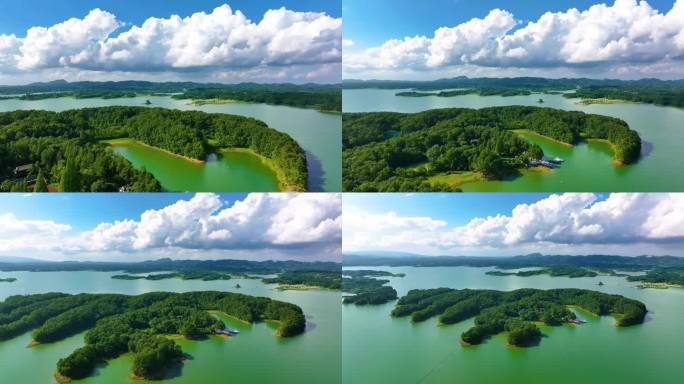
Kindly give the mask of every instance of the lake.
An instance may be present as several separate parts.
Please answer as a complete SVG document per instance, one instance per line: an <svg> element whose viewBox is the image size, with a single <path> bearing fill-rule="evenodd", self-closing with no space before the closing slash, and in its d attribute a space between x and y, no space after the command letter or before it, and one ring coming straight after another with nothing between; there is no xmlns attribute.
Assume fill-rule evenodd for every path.
<svg viewBox="0 0 684 384"><path fill-rule="evenodd" d="M680 383L684 373L684 367L681 363L681 347L684 343L681 325L684 321L684 289L636 289L622 277L600 276L592 278L573 278L541 276L523 277L511 276L501 277L484 275L490 268L448 267L355 267L346 269L376 269L406 274L406 277L386 277L401 297L410 290L439 287L508 290L523 288L581 288L622 295L645 303L649 311L645 324L617 329L612 317L596 317L583 311L577 311L577 316L589 322L579 326L540 327L545 335L539 346L527 348L507 348L505 335L497 335L479 346L463 347L459 343L460 335L474 324L472 319L452 325L438 326L436 317L422 323L412 324L409 318L393 318L389 315L396 302L375 306L342 305L343 335L342 358L343 383L424 383L451 383L468 384L509 383L513 384L546 383L570 384L583 383Z"/></svg>
<svg viewBox="0 0 684 384"><path fill-rule="evenodd" d="M0 301L11 295L51 292L80 293L118 293L134 295L154 291L182 292L204 290L220 290L267 297L300 305L307 317L307 330L304 334L290 338L275 338L275 327L264 323L248 325L222 317L229 327L240 329L240 335L227 339L214 337L201 341L178 340L184 351L192 357L179 369L169 372L166 383L218 383L228 381L242 383L340 383L340 336L340 292L320 290L298 291L276 291L271 289L277 285L266 285L255 279L236 279L224 281L187 281L176 279L155 281L139 280L132 281L111 279L112 272L0 272L0 277L17 277L18 281L11 283L0 283ZM53 375L58 359L66 356L83 344L83 333L59 342L26 348L31 339L29 332L19 337L0 343L0 370L4 383L54 383ZM98 368L95 375L74 383L140 383L145 381L127 379L131 368L131 355L124 355ZM239 283L241 288L234 288Z"/></svg>
<svg viewBox="0 0 684 384"><path fill-rule="evenodd" d="M210 154L204 163L192 162L159 149L150 147L129 139L117 140L112 141L112 148L114 152L125 157L135 166L139 168L143 166L158 179L166 190L175 191L235 192L249 191L254 192L266 192L279 190L277 174L256 156L250 153L232 152L218 154Z"/></svg>
<svg viewBox="0 0 684 384"><path fill-rule="evenodd" d="M440 97L399 97L394 94L405 90L360 89L356 90L343 90L343 112L358 112L389 111L410 113L439 108L479 108L495 106L516 105L541 106L566 110L574 110L620 118L628 123L630 127L638 132L642 139L642 157L636 164L616 167L612 165L612 150L604 143L582 143L570 149L548 139L523 137L540 145L547 156L565 158L563 165L549 174L530 172L512 180L475 182L462 185L463 191L527 191L572 192L608 191L619 192L665 192L684 191L684 178L672 176L684 174L684 158L681 154L681 148L684 141L684 109L632 103L582 105L577 103L578 99L568 99L558 95L535 94L528 96L515 96L511 97L466 95L446 98ZM537 103L540 98L544 100L543 104Z"/></svg>
<svg viewBox="0 0 684 384"><path fill-rule="evenodd" d="M31 101L13 100L0 100L0 112L27 109L58 111L73 109L121 105L128 106L144 106L145 100L150 100L150 106L183 110L199 110L211 113L224 113L251 117L263 121L270 127L290 135L306 151L308 164L309 180L308 189L312 191L341 191L341 116L337 114L319 112L315 110L253 103L234 103L215 105L191 105L188 100L175 100L168 96L141 96L133 98L105 99L86 99L60 98ZM145 165L148 170L156 169L164 180L159 179L166 190L185 191L187 189L175 189L171 186L187 185L197 187L186 191L214 191L217 182L211 180L201 168L194 167L196 174L191 176L192 181L179 180L189 174L176 171L177 163L164 166L162 161L145 161L157 157L156 155L134 156L127 152L120 153L133 162L138 160L138 165ZM255 170L241 161L230 161L226 159L213 166L214 170L206 171L213 175L222 176L224 171L213 174L219 166L231 166L235 170L226 172L249 173ZM269 172L258 174L253 184L243 187L220 188L221 191L261 191L263 187L263 179L269 177ZM177 177L165 178L179 172ZM275 191L277 187L269 190Z"/></svg>

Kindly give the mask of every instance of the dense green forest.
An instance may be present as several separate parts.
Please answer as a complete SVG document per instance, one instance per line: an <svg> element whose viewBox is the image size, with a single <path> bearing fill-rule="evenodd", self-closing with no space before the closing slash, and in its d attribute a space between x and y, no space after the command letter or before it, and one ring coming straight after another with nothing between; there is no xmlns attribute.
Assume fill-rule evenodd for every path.
<svg viewBox="0 0 684 384"><path fill-rule="evenodd" d="M349 296L344 296L343 303L347 304L368 305L374 305L383 304L397 299L397 293L395 289L384 284L389 283L389 280L374 278L383 276L400 277L404 277L404 274L394 274L385 271L371 270L343 270L342 288L343 292L354 294Z"/></svg>
<svg viewBox="0 0 684 384"><path fill-rule="evenodd" d="M495 271L490 271L486 272L487 275L498 276L515 276L524 277L547 274L553 277L564 276L572 278L585 277L594 277L598 275L598 273L583 267L571 266L554 266L548 268L533 270L529 270L513 272Z"/></svg>
<svg viewBox="0 0 684 384"><path fill-rule="evenodd" d="M660 86L639 87L631 86L592 86L584 87L563 95L564 97L569 98L595 99L602 98L652 104L663 106L670 106L684 108L684 85L675 86L669 85L662 85Z"/></svg>
<svg viewBox="0 0 684 384"><path fill-rule="evenodd" d="M92 374L97 364L129 352L133 354L133 373L136 377L148 379L159 379L168 368L183 358L182 350L174 341L163 336L171 334L178 334L190 339L202 339L225 327L224 323L206 311L217 310L248 322L275 320L279 322L277 334L283 337L295 336L303 332L305 327L305 318L301 308L295 305L266 298L232 293L207 291L184 293L156 292L133 296L114 294L83 294L73 295L54 293L10 297L0 304L0 340L10 339L30 330L35 341L41 343L55 342L85 330L85 345L57 362L57 377L63 380L80 379Z"/></svg>
<svg viewBox="0 0 684 384"><path fill-rule="evenodd" d="M103 139L129 137L142 142L189 158L203 160L216 147L228 147L247 148L272 160L282 171L286 180L282 181L286 190L306 191L307 179L307 167L305 152L291 137L268 127L262 122L254 119L233 115L139 107L105 107L64 111L59 113L43 111L20 111L0 113L0 178L5 180L0 187L4 191L15 190L19 187L28 190L29 180L36 180L36 184L59 184L62 191L118 191L121 187L133 191L160 191L160 185L152 175L142 170L137 170L125 159L106 150L106 145L99 142ZM31 165L27 176L19 178L14 174L15 166Z"/></svg>
<svg viewBox="0 0 684 384"><path fill-rule="evenodd" d="M323 288L337 290L341 289L342 278L339 270L331 271L318 271L299 270L295 271L287 271L282 273L275 277L262 279L263 282L267 284L294 285L299 285Z"/></svg>
<svg viewBox="0 0 684 384"><path fill-rule="evenodd" d="M482 343L487 337L503 332L508 332L508 343L515 346L524 347L540 343L542 333L533 322L542 322L551 326L563 324L576 317L566 306L577 306L598 315L613 315L616 319L616 326L628 326L642 323L647 311L644 303L621 296L580 289L554 289L550 290L526 289L507 291L438 288L412 290L405 296L400 298L391 315L395 317L411 316L412 322L421 322L438 315L440 324L453 324L475 317L475 325L461 335L462 342L470 345Z"/></svg>
<svg viewBox="0 0 684 384"><path fill-rule="evenodd" d="M184 280L200 280L204 281L227 280L231 280L231 275L226 273L206 271L198 271L186 270L188 271L183 271L164 273L141 275L135 275L125 274L113 275L111 279L128 280L149 280L153 281L177 278Z"/></svg>
<svg viewBox="0 0 684 384"><path fill-rule="evenodd" d="M565 111L547 108L516 106L477 109L439 109L411 114L384 112L343 114L343 190L348 191L436 191L453 190L450 186L430 181L431 176L456 172L477 172L489 179L500 179L528 166L529 161L543 158L541 147L528 143L511 130L528 130L572 145L589 138L604 139L612 143L615 160L622 163L633 163L640 157L641 139L624 121L615 118L572 111Z"/></svg>
<svg viewBox="0 0 684 384"><path fill-rule="evenodd" d="M174 260L167 258L137 262L109 262L73 261L55 262L39 260L24 262L0 262L0 271L20 271L43 272L72 271L89 271L112 272L123 271L128 274L138 274L156 272L164 272L197 273L202 272L207 273L220 272L237 275L254 274L277 274L289 271L305 270L310 271L333 271L339 274L341 270L341 263L319 261L311 262L306 262L289 260L285 261L260 261L229 259L209 260Z"/></svg>
<svg viewBox="0 0 684 384"><path fill-rule="evenodd" d="M179 82L158 83L141 81L101 82L77 82L55 81L44 83L37 83L15 86L0 86L0 99L38 100L63 97L84 98L102 98L106 99L134 97L140 95L174 94L175 99L225 99L316 109L323 111L341 111L341 86L333 84L268 84L246 83L234 84Z"/></svg>
<svg viewBox="0 0 684 384"><path fill-rule="evenodd" d="M662 268L657 268L647 271L646 275L635 275L625 277L629 281L634 281L648 283L661 283L673 285L684 286L684 268L674 268L670 269Z"/></svg>

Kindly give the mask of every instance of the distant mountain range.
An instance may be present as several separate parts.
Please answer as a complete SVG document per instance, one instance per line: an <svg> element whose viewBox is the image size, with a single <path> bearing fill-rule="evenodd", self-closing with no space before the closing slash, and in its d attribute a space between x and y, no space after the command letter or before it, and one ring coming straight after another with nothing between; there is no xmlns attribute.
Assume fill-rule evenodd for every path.
<svg viewBox="0 0 684 384"><path fill-rule="evenodd" d="M217 83L173 82L156 82L131 80L127 81L111 81L99 82L89 81L69 82L65 80L56 80L47 82L39 82L23 85L0 85L0 94L20 94L31 93L88 91L97 90L141 92L177 93L195 89L216 89L276 91L322 91L340 88L340 84L326 84L308 83L304 84L282 83L237 83L233 84Z"/></svg>
<svg viewBox="0 0 684 384"><path fill-rule="evenodd" d="M379 88L384 89L398 89L411 88L423 90L434 90L454 88L505 88L526 89L539 91L548 90L568 90L583 87L618 87L661 88L684 88L684 79L678 80L663 80L651 78L636 80L575 78L561 78L555 79L535 77L495 78L470 78L461 76L428 81L392 80L367 80L349 79L343 80L343 89Z"/></svg>
<svg viewBox="0 0 684 384"><path fill-rule="evenodd" d="M315 271L338 271L341 267L341 263L317 261L312 262L292 261L258 261L227 259L219 260L174 260L167 258L137 262L105 262L83 261L67 261L57 262L18 257L0 257L0 271L82 271L86 270L103 271L124 271L132 273L140 273L162 271L181 271L185 270L202 271L216 271L256 273L262 273L266 274L300 270Z"/></svg>
<svg viewBox="0 0 684 384"><path fill-rule="evenodd" d="M666 256L639 256L587 255L581 256L532 254L506 257L444 256L431 256L404 254L400 257L392 256L393 252L358 252L350 253L344 252L343 257L343 265L348 266L405 266L428 267L455 266L488 267L498 267L504 269L535 267L576 266L613 269L640 270L658 267L677 268L684 268L684 257Z"/></svg>

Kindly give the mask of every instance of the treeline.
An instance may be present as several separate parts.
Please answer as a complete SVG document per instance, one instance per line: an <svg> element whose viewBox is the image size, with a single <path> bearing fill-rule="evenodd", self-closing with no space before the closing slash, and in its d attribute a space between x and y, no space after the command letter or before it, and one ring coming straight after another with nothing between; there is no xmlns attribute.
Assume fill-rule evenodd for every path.
<svg viewBox="0 0 684 384"><path fill-rule="evenodd" d="M303 333L305 326L305 318L301 308L295 305L266 298L232 293L207 291L183 293L156 292L133 296L110 294L89 294L69 295L56 293L10 297L0 304L0 340L6 340L33 329L33 340L43 343L54 342L86 330L85 345L57 362L57 376L68 379L80 379L90 375L97 364L129 352L133 354L133 374L139 378L150 379L160 378L168 368L182 358L181 348L172 340L162 337L169 334L179 334L191 339L202 339L225 327L224 323L206 312L212 310L221 311L247 322L274 320L279 322L278 336L288 337Z"/></svg>
<svg viewBox="0 0 684 384"><path fill-rule="evenodd" d="M227 280L231 280L231 275L226 273L206 271L183 271L164 273L141 275L121 274L112 276L111 279L128 280L149 280L154 281L177 278L184 280L200 280L204 281Z"/></svg>
<svg viewBox="0 0 684 384"><path fill-rule="evenodd" d="M464 89L444 91L434 92L427 92L409 91L399 92L394 95L404 97L427 97L431 96L442 97L451 97L467 95L490 96L500 96L504 97L519 96L526 96L532 94L532 91L524 89L506 88L473 88L469 89Z"/></svg>
<svg viewBox="0 0 684 384"><path fill-rule="evenodd" d="M565 276L570 278L589 277L594 277L598 275L598 273L583 267L571 266L555 266L547 268L534 270L529 270L513 272L495 271L489 271L484 274L495 276L512 276L526 277L547 274L553 277Z"/></svg>
<svg viewBox="0 0 684 384"><path fill-rule="evenodd" d="M347 304L366 305L374 305L383 304L397 299L397 293L395 289L386 285L390 280L373 278L383 276L403 277L403 274L394 274L385 271L369 270L343 270L342 291L353 295L344 296L343 303Z"/></svg>
<svg viewBox="0 0 684 384"><path fill-rule="evenodd" d="M438 288L412 290L399 300L391 315L395 317L411 316L412 321L420 322L438 315L440 324L451 324L475 317L475 325L461 335L461 340L467 344L479 344L489 337L502 332L508 332L508 344L523 347L533 345L541 341L541 332L533 322L542 322L551 326L556 326L576 318L575 314L566 306L577 306L598 315L612 314L616 319L616 326L627 326L643 323L647 310L643 303L622 296L581 289L554 289L550 290L524 289L505 291Z"/></svg>
<svg viewBox="0 0 684 384"><path fill-rule="evenodd" d="M309 108L321 111L330 111L341 112L342 105L341 96L341 89L337 88L327 88L315 91L309 90L291 90L277 91L273 90L237 89L224 89L211 88L207 89L198 89L190 90L178 95L173 96L174 99L181 99L204 100L210 99L227 100L233 100L246 102L263 103L275 105L283 105L301 108Z"/></svg>
<svg viewBox="0 0 684 384"><path fill-rule="evenodd" d="M0 282L13 282L17 281L17 278L14 278L10 277L8 278L0 278Z"/></svg>
<svg viewBox="0 0 684 384"><path fill-rule="evenodd" d="M284 172L288 190L306 191L307 179L306 154L291 137L268 127L263 122L250 118L221 114L139 107L106 107L64 111L59 113L43 111L20 111L0 113L0 177L5 179L3 189L14 189L28 180L49 184L60 183L60 191L118 191L121 187L133 191L158 191L161 187L154 177L143 170L137 170L126 160L106 150L106 145L100 143L102 139L129 137L150 145L190 158L204 160L211 148L209 142L218 147L248 148L270 159ZM17 180L13 172L15 166L31 164L31 170L26 178Z"/></svg>
<svg viewBox="0 0 684 384"><path fill-rule="evenodd" d="M649 270L645 275L632 275L625 277L629 281L652 283L660 283L684 286L684 268L675 268L671 269L661 268L655 268L657 269Z"/></svg>
<svg viewBox="0 0 684 384"><path fill-rule="evenodd" d="M449 186L429 182L429 177L442 173L472 171L480 173L488 178L499 179L517 169L526 167L529 161L542 158L543 153L540 147L529 143L510 131L522 129L529 130L572 145L588 138L606 139L612 143L615 161L630 163L638 159L641 147L641 141L637 133L629 128L625 122L611 117L545 108L517 106L478 109L440 109L412 114L383 112L343 114L343 190L348 191L410 191L451 190Z"/></svg>
<svg viewBox="0 0 684 384"><path fill-rule="evenodd" d="M263 282L267 284L294 285L305 285L337 290L341 289L342 279L341 275L339 271L316 271L298 270L296 271L288 271L281 273L275 277L262 279Z"/></svg>
<svg viewBox="0 0 684 384"><path fill-rule="evenodd" d="M572 92L562 95L567 98L573 98L594 99L603 98L653 104L663 106L670 106L684 108L684 85L659 84L648 86L589 86L580 88Z"/></svg>
<svg viewBox="0 0 684 384"><path fill-rule="evenodd" d="M0 100L14 99L28 101L32 101L68 97L78 99L97 98L106 99L129 98L136 97L138 94L134 92L109 90L78 90L80 91L66 92L31 93L14 96L0 96Z"/></svg>

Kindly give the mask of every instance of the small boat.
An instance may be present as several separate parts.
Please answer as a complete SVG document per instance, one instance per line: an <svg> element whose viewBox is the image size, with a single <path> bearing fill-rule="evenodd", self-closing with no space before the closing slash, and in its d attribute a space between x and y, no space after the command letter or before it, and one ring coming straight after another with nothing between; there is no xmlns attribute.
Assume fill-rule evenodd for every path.
<svg viewBox="0 0 684 384"><path fill-rule="evenodd" d="M239 330L228 328L224 329L216 329L215 332L216 334L220 334L230 336L234 336L240 333Z"/></svg>
<svg viewBox="0 0 684 384"><path fill-rule="evenodd" d="M575 324L585 324L586 322L585 320L579 319L570 319L568 322Z"/></svg>
<svg viewBox="0 0 684 384"><path fill-rule="evenodd" d="M564 162L564 159L563 159L559 157L554 157L554 158L547 160L553 163L559 164Z"/></svg>

